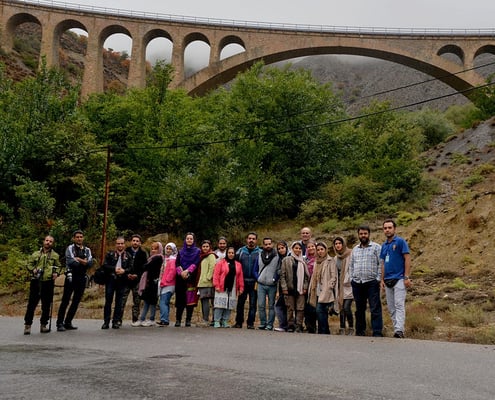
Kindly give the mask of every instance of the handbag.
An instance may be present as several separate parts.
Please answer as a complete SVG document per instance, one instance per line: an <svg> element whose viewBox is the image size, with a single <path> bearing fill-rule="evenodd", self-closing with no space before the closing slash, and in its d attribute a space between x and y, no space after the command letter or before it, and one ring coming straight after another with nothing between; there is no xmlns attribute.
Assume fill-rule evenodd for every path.
<svg viewBox="0 0 495 400"><path fill-rule="evenodd" d="M143 272L143 273L139 282L138 288L138 292L139 296L142 296L142 294L146 288L147 285L148 271Z"/></svg>
<svg viewBox="0 0 495 400"><path fill-rule="evenodd" d="M214 308L226 309L230 309L231 310L236 308L237 306L237 298L226 292L215 292L214 301Z"/></svg>
<svg viewBox="0 0 495 400"><path fill-rule="evenodd" d="M400 279L385 279L384 281L385 285L389 288L393 288L396 285L399 280Z"/></svg>
<svg viewBox="0 0 495 400"><path fill-rule="evenodd" d="M102 285L106 285L108 282L108 275L103 267L99 267L101 268L96 269L93 275L93 281L97 284Z"/></svg>

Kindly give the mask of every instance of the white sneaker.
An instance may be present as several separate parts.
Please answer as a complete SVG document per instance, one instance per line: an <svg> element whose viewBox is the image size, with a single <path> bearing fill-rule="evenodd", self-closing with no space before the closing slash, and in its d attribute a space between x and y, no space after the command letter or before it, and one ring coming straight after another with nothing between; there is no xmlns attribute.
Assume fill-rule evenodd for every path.
<svg viewBox="0 0 495 400"><path fill-rule="evenodd" d="M142 321L140 325L140 326L145 327L150 327L154 324L149 320L145 320L147 321Z"/></svg>
<svg viewBox="0 0 495 400"><path fill-rule="evenodd" d="M141 326L141 321L137 320L137 321L132 322L131 325L133 327L137 327Z"/></svg>

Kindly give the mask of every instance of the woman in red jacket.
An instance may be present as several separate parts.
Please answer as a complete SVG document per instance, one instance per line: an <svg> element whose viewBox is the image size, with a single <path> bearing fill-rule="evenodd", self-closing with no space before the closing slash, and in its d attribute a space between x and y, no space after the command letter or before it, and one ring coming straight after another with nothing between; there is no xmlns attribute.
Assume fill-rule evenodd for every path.
<svg viewBox="0 0 495 400"><path fill-rule="evenodd" d="M214 309L214 327L218 328L222 327L229 328L228 322L230 318L231 310L236 308L237 304L237 296L243 293L244 287L244 282L242 268L241 264L235 260L235 249L229 246L225 258L220 260L215 266L213 277L213 284L215 288Z"/></svg>

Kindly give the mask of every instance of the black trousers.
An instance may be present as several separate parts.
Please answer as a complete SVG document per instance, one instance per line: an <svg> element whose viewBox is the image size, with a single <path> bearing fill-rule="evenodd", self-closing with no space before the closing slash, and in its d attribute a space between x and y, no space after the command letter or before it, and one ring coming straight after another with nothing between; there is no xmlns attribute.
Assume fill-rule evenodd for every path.
<svg viewBox="0 0 495 400"><path fill-rule="evenodd" d="M48 323L50 316L50 308L53 300L54 288L54 280L42 281L38 279L32 279L30 285L29 298L26 313L24 319L26 325L32 325L34 316L35 310L40 300L41 300L41 308L42 312L40 320L41 325L45 325Z"/></svg>
<svg viewBox="0 0 495 400"><path fill-rule="evenodd" d="M65 281L63 294L60 306L58 312L57 321L57 325L69 324L73 322L72 321L77 311L80 302L84 293L86 286L86 278L85 274L79 275L74 274L73 277L72 282L70 282L66 279ZM67 308L71 299L72 295L72 302L66 315Z"/></svg>

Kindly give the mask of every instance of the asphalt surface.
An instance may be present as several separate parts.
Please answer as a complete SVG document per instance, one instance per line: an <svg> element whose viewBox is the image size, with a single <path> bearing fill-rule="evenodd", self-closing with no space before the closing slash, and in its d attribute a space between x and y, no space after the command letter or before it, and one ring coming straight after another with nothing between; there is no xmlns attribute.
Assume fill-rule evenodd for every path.
<svg viewBox="0 0 495 400"><path fill-rule="evenodd" d="M127 321L120 330L100 330L101 320L75 320L79 330L41 334L36 320L31 335L23 335L23 318L0 317L0 399L217 399L357 399L364 400L387 399L411 399L486 400L495 398L495 346L491 346L386 338L332 336L234 329L155 327L131 327Z"/></svg>

